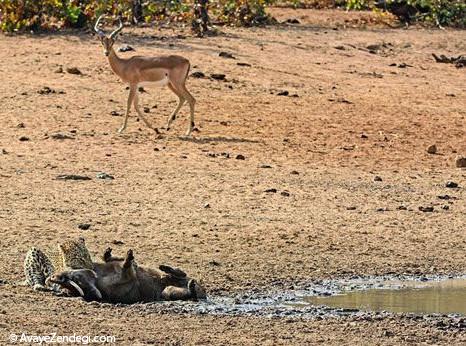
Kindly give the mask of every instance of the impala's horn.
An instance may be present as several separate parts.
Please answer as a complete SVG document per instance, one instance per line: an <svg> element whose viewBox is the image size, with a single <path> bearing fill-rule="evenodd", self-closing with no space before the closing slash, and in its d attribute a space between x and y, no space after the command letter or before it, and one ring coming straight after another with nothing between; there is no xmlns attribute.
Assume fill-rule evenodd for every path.
<svg viewBox="0 0 466 346"><path fill-rule="evenodd" d="M104 16L103 14L101 15L100 15L94 27L95 32L100 36L105 36L105 33L98 27L101 20Z"/></svg>
<svg viewBox="0 0 466 346"><path fill-rule="evenodd" d="M114 31L110 34L110 38L113 39L120 33L123 28L123 24L120 17L119 19L118 17L119 23L119 27Z"/></svg>

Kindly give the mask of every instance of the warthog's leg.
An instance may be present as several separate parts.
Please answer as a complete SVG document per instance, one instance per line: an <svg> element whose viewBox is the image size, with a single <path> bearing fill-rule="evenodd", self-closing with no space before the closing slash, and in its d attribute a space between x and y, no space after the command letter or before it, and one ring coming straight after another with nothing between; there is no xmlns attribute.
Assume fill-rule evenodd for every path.
<svg viewBox="0 0 466 346"><path fill-rule="evenodd" d="M182 287L168 286L163 290L162 295L163 300L198 300L196 289L196 283L194 279L191 279L188 284L188 287Z"/></svg>
<svg viewBox="0 0 466 346"><path fill-rule="evenodd" d="M112 248L108 247L105 251L103 256L103 260L105 263L113 261L123 261L124 259L125 258L117 257L113 257L112 254Z"/></svg>
<svg viewBox="0 0 466 346"><path fill-rule="evenodd" d="M135 280L137 279L137 275L134 263L134 257L132 249L129 249L128 251L122 267L122 279L125 280Z"/></svg>

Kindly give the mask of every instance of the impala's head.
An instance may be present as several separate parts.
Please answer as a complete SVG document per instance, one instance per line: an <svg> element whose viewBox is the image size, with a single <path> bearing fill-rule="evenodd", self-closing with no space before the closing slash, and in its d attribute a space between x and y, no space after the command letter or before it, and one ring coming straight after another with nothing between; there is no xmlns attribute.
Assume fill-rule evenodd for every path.
<svg viewBox="0 0 466 346"><path fill-rule="evenodd" d="M99 30L99 24L104 15L101 15L98 19L95 25L94 29L98 36L104 49L105 56L109 56L110 53L117 36L121 31L123 28L123 24L120 18L119 19L119 27L113 31L110 35L107 36L100 28Z"/></svg>

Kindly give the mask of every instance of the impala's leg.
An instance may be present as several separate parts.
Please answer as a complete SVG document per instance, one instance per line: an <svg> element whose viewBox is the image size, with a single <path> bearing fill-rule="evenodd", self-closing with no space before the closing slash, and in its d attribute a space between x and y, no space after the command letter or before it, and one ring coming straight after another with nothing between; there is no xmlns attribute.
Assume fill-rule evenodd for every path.
<svg viewBox="0 0 466 346"><path fill-rule="evenodd" d="M189 92L186 88L184 84L180 85L180 87L182 88L184 98L186 99L190 107L190 119L187 132L186 131L186 136L190 136L192 131L193 130L195 126L194 119L194 108L196 100L195 99Z"/></svg>
<svg viewBox="0 0 466 346"><path fill-rule="evenodd" d="M131 107L131 105L133 102L135 95L136 95L137 85L131 85L127 102L127 108L125 116L123 125L122 126L118 131L118 133L122 133L126 128L127 127L127 123Z"/></svg>
<svg viewBox="0 0 466 346"><path fill-rule="evenodd" d="M152 126L145 118L141 111L139 107L139 99L137 93L136 93L134 97L134 107L139 116L143 121L146 125L148 127L153 130L157 133L159 133L157 129L153 127Z"/></svg>
<svg viewBox="0 0 466 346"><path fill-rule="evenodd" d="M170 126L172 122L176 119L176 116L179 111L184 104L186 100L185 99L180 92L176 89L174 87L170 82L168 85L168 86L170 90L178 96L179 100L178 104L174 111L173 111L169 117L167 124L167 132L170 128Z"/></svg>

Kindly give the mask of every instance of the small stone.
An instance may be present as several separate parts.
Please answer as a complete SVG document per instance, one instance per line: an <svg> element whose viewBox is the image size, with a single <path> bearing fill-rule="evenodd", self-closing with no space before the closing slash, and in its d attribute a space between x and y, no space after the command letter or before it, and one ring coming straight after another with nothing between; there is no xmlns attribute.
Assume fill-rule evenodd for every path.
<svg viewBox="0 0 466 346"><path fill-rule="evenodd" d="M57 73L63 73L63 69L61 66L57 68L54 72Z"/></svg>
<svg viewBox="0 0 466 346"><path fill-rule="evenodd" d="M82 75L82 73L79 69L75 67L70 67L72 68L66 68L66 71L71 74L78 75Z"/></svg>
<svg viewBox="0 0 466 346"><path fill-rule="evenodd" d="M382 182L382 178L379 176L375 176L374 179L375 182Z"/></svg>
<svg viewBox="0 0 466 346"><path fill-rule="evenodd" d="M290 174L295 175L299 175L299 172L295 170L294 170L290 172Z"/></svg>
<svg viewBox="0 0 466 346"><path fill-rule="evenodd" d="M266 193L277 193L277 189L275 188L268 188L270 189L266 189L265 192Z"/></svg>
<svg viewBox="0 0 466 346"><path fill-rule="evenodd" d="M150 113L150 108L148 107L144 107L143 111L145 112L143 113Z"/></svg>
<svg viewBox="0 0 466 346"><path fill-rule="evenodd" d="M59 175L55 178L58 180L91 180L91 178L87 176L84 176L72 174L62 174L64 175Z"/></svg>
<svg viewBox="0 0 466 346"><path fill-rule="evenodd" d="M25 124L21 122L22 123L19 123L15 126L18 128L25 128Z"/></svg>
<svg viewBox="0 0 466 346"><path fill-rule="evenodd" d="M96 174L97 179L112 180L114 180L114 176L108 174L104 172L103 172Z"/></svg>
<svg viewBox="0 0 466 346"><path fill-rule="evenodd" d="M285 90L283 91L282 91L276 94L279 96L287 96L289 95L289 91Z"/></svg>
<svg viewBox="0 0 466 346"><path fill-rule="evenodd" d="M209 203L205 203L204 206L205 209L210 209L211 207Z"/></svg>
<svg viewBox="0 0 466 346"><path fill-rule="evenodd" d="M25 136L21 136L19 139L19 141L28 141L31 139L29 137Z"/></svg>
<svg viewBox="0 0 466 346"><path fill-rule="evenodd" d="M47 86L45 86L37 92L42 95L48 94L55 93L56 93L56 91Z"/></svg>
<svg viewBox="0 0 466 346"><path fill-rule="evenodd" d="M267 164L263 164L259 166L259 168L263 168L266 169L271 168L273 167Z"/></svg>
<svg viewBox="0 0 466 346"><path fill-rule="evenodd" d="M285 22L289 24L300 24L300 21L298 19L294 18L290 18L285 21Z"/></svg>
<svg viewBox="0 0 466 346"><path fill-rule="evenodd" d="M451 198L451 196L447 195L441 195L437 196L439 199L444 200L450 200Z"/></svg>
<svg viewBox="0 0 466 346"><path fill-rule="evenodd" d="M458 186L458 184L457 183L452 181L448 181L445 186L448 188L457 188Z"/></svg>
<svg viewBox="0 0 466 346"><path fill-rule="evenodd" d="M1 153L4 155L8 154L8 151L4 149L3 150L2 148Z"/></svg>
<svg viewBox="0 0 466 346"><path fill-rule="evenodd" d="M116 111L111 111L110 114L112 116L121 116L123 115L118 112Z"/></svg>
<svg viewBox="0 0 466 346"><path fill-rule="evenodd" d="M197 71L198 72L193 72L191 75L191 77L196 78L205 78L205 74L203 72Z"/></svg>
<svg viewBox="0 0 466 346"><path fill-rule="evenodd" d="M220 262L219 262L215 260L211 260L210 262L209 260L209 265L215 266L219 266L221 265Z"/></svg>
<svg viewBox="0 0 466 346"><path fill-rule="evenodd" d="M240 62L238 62L237 65L240 66L247 67L251 67L252 65L248 63Z"/></svg>
<svg viewBox="0 0 466 346"><path fill-rule="evenodd" d="M118 240L114 240L113 239L112 244L117 245L122 245L125 243L122 241Z"/></svg>
<svg viewBox="0 0 466 346"><path fill-rule="evenodd" d="M443 205L441 208L444 210L448 210L451 208L447 205Z"/></svg>
<svg viewBox="0 0 466 346"><path fill-rule="evenodd" d="M363 133L363 135L362 133L360 137L363 139L367 139L369 137L367 135Z"/></svg>
<svg viewBox="0 0 466 346"><path fill-rule="evenodd" d="M125 45L121 46L118 50L119 52L123 52L134 51L136 50L132 47L128 45Z"/></svg>
<svg viewBox="0 0 466 346"><path fill-rule="evenodd" d="M224 74L223 74L213 73L215 74L211 74L210 77L215 80L217 80L224 81L226 79L226 75Z"/></svg>
<svg viewBox="0 0 466 346"><path fill-rule="evenodd" d="M432 206L424 207L420 206L419 209L422 212L432 212L434 211L434 207Z"/></svg>
<svg viewBox="0 0 466 346"><path fill-rule="evenodd" d="M245 160L245 156L241 154L238 154L236 157L237 160Z"/></svg>
<svg viewBox="0 0 466 346"><path fill-rule="evenodd" d="M287 191L282 191L280 194L281 196L288 197L290 196L290 193Z"/></svg>
<svg viewBox="0 0 466 346"><path fill-rule="evenodd" d="M354 206L349 206L351 207L347 207L346 210L356 210L356 207Z"/></svg>
<svg viewBox="0 0 466 346"><path fill-rule="evenodd" d="M70 139L76 139L72 136L60 133L56 133L49 136L53 139L59 140Z"/></svg>
<svg viewBox="0 0 466 346"><path fill-rule="evenodd" d="M82 230L86 230L90 229L91 225L92 224L84 223L80 223L82 224L78 224L78 228Z"/></svg>
<svg viewBox="0 0 466 346"><path fill-rule="evenodd" d="M459 168L466 168L466 157L461 157L461 156L456 158L456 167Z"/></svg>
<svg viewBox="0 0 466 346"><path fill-rule="evenodd" d="M147 91L143 88L145 87L140 86L138 89L139 92L142 93L147 93Z"/></svg>
<svg viewBox="0 0 466 346"><path fill-rule="evenodd" d="M220 57L232 59L236 59L233 55L233 54L226 52L220 52L219 55Z"/></svg>
<svg viewBox="0 0 466 346"><path fill-rule="evenodd" d="M402 205L398 207L397 206L397 210L407 210L407 207Z"/></svg>
<svg viewBox="0 0 466 346"><path fill-rule="evenodd" d="M436 154L437 152L437 148L435 144L434 145L430 145L427 149L427 153L432 154Z"/></svg>

